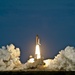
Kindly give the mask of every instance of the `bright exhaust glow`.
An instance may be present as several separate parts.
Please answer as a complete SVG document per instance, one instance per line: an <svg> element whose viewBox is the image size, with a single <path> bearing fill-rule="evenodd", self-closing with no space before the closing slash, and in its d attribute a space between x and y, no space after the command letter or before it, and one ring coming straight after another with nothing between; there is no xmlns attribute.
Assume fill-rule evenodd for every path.
<svg viewBox="0 0 75 75"><path fill-rule="evenodd" d="M34 58L32 58L27 61L30 63L34 63Z"/></svg>
<svg viewBox="0 0 75 75"><path fill-rule="evenodd" d="M35 54L37 59L40 59L41 58L40 51L40 46L38 45L36 45Z"/></svg>

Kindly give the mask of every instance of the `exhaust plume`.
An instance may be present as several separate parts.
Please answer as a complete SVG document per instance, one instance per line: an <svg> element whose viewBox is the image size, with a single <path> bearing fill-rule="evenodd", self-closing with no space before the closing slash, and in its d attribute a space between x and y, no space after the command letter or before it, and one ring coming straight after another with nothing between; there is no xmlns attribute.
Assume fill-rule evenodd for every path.
<svg viewBox="0 0 75 75"><path fill-rule="evenodd" d="M29 68L34 66L34 68L37 64L38 63L34 62L35 61L34 58L32 58L28 60L27 61L25 64L22 64L19 57L20 55L20 49L18 48L14 48L16 47L12 44L10 45L5 46L7 47L3 46L4 47L0 48L0 71L6 71L21 70L25 70L29 69ZM48 71L46 70L51 71L75 71L75 48L73 47L68 46L63 50L61 50L57 56L56 55L54 59L48 59L44 60L45 65L40 69L44 70ZM37 54L37 58L38 58L42 57L40 55L40 50L38 46L37 45L37 49L35 49L39 51L34 52Z"/></svg>
<svg viewBox="0 0 75 75"><path fill-rule="evenodd" d="M40 51L40 46L38 45L36 45L35 53L36 57L36 59L40 59L41 58Z"/></svg>

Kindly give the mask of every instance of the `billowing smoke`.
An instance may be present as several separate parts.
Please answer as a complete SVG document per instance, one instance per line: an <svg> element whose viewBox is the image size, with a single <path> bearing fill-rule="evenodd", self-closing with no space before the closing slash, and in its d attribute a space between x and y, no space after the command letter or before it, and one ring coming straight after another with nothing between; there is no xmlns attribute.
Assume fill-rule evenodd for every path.
<svg viewBox="0 0 75 75"><path fill-rule="evenodd" d="M34 62L34 58L32 58L28 60L27 61L25 64L22 64L19 57L20 55L20 49L18 48L14 48L16 47L12 44L10 45L5 46L7 47L3 46L4 47L0 48L0 71L8 71L21 70L25 70L30 68L31 67L35 67L38 63L39 62ZM54 59L48 59L44 60L45 65L43 67L42 65L42 70L45 69L43 70L54 71L75 71L75 48L73 47L68 46L63 50L61 50L57 56L56 55Z"/></svg>
<svg viewBox="0 0 75 75"><path fill-rule="evenodd" d="M0 48L0 71L8 71L15 70L22 69L20 59L19 61L20 57L19 59L20 53L20 49L19 48L15 48L15 47L12 43L11 45L7 45L7 47L3 46L4 47Z"/></svg>
<svg viewBox="0 0 75 75"><path fill-rule="evenodd" d="M60 71L58 70L65 71L63 70L68 71L75 71L75 48L73 47L67 46L69 47L67 47L63 50L61 50L57 56L53 59L48 59L43 61L46 63L46 68L53 71L57 71L55 70Z"/></svg>
<svg viewBox="0 0 75 75"><path fill-rule="evenodd" d="M73 47L68 46L63 50L61 50L57 56L56 55L54 59L48 59L44 60L45 65L42 67L42 69L50 71L75 71L75 48ZM24 68L27 69L32 67L33 65L33 67L37 65L36 61L35 63L30 63L28 59L27 63L24 64Z"/></svg>

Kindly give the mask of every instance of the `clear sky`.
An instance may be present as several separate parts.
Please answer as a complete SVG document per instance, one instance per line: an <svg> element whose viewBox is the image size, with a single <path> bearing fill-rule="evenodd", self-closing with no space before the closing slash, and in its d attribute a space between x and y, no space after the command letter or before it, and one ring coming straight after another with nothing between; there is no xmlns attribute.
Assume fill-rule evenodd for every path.
<svg viewBox="0 0 75 75"><path fill-rule="evenodd" d="M21 61L24 62L28 59L29 55L34 55L35 45L35 38L37 34L38 34L41 40L41 51L44 58L52 58L56 55L57 55L60 50L65 48L65 47L69 45L71 46L75 46L75 0L0 0L0 47L4 45L5 47L8 43L8 45L12 43L17 47L19 47L21 50Z"/></svg>

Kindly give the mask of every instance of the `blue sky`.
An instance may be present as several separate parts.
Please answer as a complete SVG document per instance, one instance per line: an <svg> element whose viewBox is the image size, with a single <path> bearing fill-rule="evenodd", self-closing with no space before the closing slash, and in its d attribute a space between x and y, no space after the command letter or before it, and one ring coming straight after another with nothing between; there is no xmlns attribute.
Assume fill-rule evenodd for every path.
<svg viewBox="0 0 75 75"><path fill-rule="evenodd" d="M75 46L75 0L0 0L0 47L4 45L5 46L12 43L17 47L19 47L21 50L21 61L23 62L27 60L29 55L32 54L34 55L35 45L35 38L37 34L38 34L41 40L41 51L44 58L52 58L56 55L57 55L60 50L65 48L65 47L69 45L71 46Z"/></svg>

